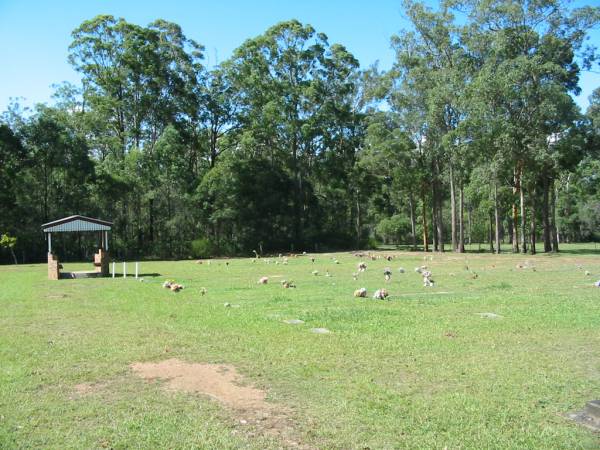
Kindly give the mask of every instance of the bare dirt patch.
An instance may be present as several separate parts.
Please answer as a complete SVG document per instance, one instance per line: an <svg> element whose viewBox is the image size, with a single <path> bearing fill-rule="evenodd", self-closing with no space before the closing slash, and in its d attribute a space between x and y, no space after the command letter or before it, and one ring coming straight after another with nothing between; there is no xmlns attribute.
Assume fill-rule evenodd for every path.
<svg viewBox="0 0 600 450"><path fill-rule="evenodd" d="M132 370L138 375L147 380L161 379L166 380L165 387L169 390L201 393L207 395L236 410L253 410L259 408L267 408L266 395L264 391L248 386L240 386L240 378L233 366L228 365L189 363L174 359L170 359L156 363L135 363L131 365Z"/></svg>
<svg viewBox="0 0 600 450"><path fill-rule="evenodd" d="M107 385L104 383L82 383L75 385L73 390L76 397L81 397L93 394L98 392L104 389Z"/></svg>
<svg viewBox="0 0 600 450"><path fill-rule="evenodd" d="M286 446L301 448L309 448L300 444L293 428L293 423L289 409L266 401L266 392L244 383L242 378L237 372L234 366L221 364L188 363L174 358L156 363L134 363L129 366L135 374L148 381L163 380L165 389L172 391L181 391L206 395L224 405L233 412L238 423L244 426L254 427L260 433L281 439L285 442Z"/></svg>

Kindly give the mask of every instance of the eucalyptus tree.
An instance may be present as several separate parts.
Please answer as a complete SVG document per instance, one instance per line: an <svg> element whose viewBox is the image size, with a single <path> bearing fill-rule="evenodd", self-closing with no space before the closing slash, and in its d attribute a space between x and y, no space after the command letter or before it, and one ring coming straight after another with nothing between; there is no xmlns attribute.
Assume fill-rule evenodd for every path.
<svg viewBox="0 0 600 450"><path fill-rule="evenodd" d="M186 218L186 208L172 208L171 196L157 191L156 184L160 179L169 185L167 192L176 192L183 197L194 191L199 176L202 145L200 133L205 106L201 95L206 72L201 64L203 47L184 35L179 25L163 20L157 20L145 27L133 24L109 15L102 15L83 22L72 34L73 40L70 48L69 61L82 76L81 107L76 113L71 113L82 126L93 156L98 160L97 171L102 182L94 192L115 191L123 193L114 206L106 205L112 213L120 235L131 244L130 248L141 250L146 242L154 245L155 233L166 235L165 241L170 244L173 240L167 230L179 227L177 222ZM63 89L68 104L73 104L71 91ZM172 175L173 160L177 165L177 176ZM157 222L156 217L168 217L165 221ZM182 254L180 248L171 253ZM123 184L129 188L122 190Z"/></svg>
<svg viewBox="0 0 600 450"><path fill-rule="evenodd" d="M333 200L326 186L335 181L348 185L347 171L339 171L340 178L331 176L330 171L353 166L360 128L352 103L355 87L353 77L359 65L356 59L341 45L328 43L327 36L316 32L312 27L293 20L275 25L259 36L248 40L237 49L227 63L239 100L241 127L238 144L242 151L269 160L273 164L280 164L288 170L294 182L294 200L291 212L294 218L293 242L297 245L306 243L305 231L311 229L319 219L311 205L315 203L314 191L321 186L324 201ZM326 167L330 169L324 173L318 169Z"/></svg>
<svg viewBox="0 0 600 450"><path fill-rule="evenodd" d="M145 144L153 145L169 123L183 123L187 120L194 120L198 113L197 91L199 78L204 71L200 63L202 56L202 47L194 41L186 38L178 25L162 20L155 21L147 27L135 25L109 15L101 15L83 22L73 33L73 41L70 47L69 62L82 74L83 96L87 107L97 115L97 119L109 124L105 133L114 138L119 147L111 149L116 157L121 158L132 147L140 148Z"/></svg>
<svg viewBox="0 0 600 450"><path fill-rule="evenodd" d="M26 161L26 150L22 143L21 138L7 125L0 122L0 230L7 233L14 234L17 230L19 219L20 206L18 202L17 191L21 181L17 175L24 169Z"/></svg>
<svg viewBox="0 0 600 450"><path fill-rule="evenodd" d="M503 122L498 141L504 144L499 148L504 155L503 159L511 164L513 169L512 185L515 197L513 209L513 250L518 252L517 227L520 232L521 252L527 252L526 205L525 192L533 190L537 183L537 164L544 159L543 154L548 148L548 139L573 127L575 117L573 104L567 100L567 93L579 93L578 80L579 68L577 54L583 48L586 31L598 21L599 9L588 7L581 9L569 10L567 2L556 0L537 0L527 1L505 0L475 0L459 2L448 2L455 6L460 4L474 27L489 46L480 75L490 84L489 92L494 92L494 108ZM587 51L582 64L587 65L594 52ZM548 181L543 188L546 193L552 183ZM480 93L486 91L483 83ZM547 175L552 179L551 171Z"/></svg>
<svg viewBox="0 0 600 450"><path fill-rule="evenodd" d="M0 124L0 181L2 188L0 195L0 225L4 232L8 232L18 238L17 244L20 255L24 260L27 255L36 255L43 251L43 244L39 240L39 225L63 214L72 214L72 211L85 210L89 207L89 190L94 178L94 165L88 154L88 146L84 138L73 125L64 112L59 109L38 105L32 115L23 117L19 120L13 122L14 130Z"/></svg>
<svg viewBox="0 0 600 450"><path fill-rule="evenodd" d="M252 249L260 252L281 250L289 245L290 234L293 227L293 216L288 213L293 206L294 182L282 166L271 164L264 156L252 157L234 152L226 152L216 164L203 178L197 189L197 200L200 212L200 223L204 237L216 252L227 254L251 253Z"/></svg>
<svg viewBox="0 0 600 450"><path fill-rule="evenodd" d="M505 116L502 107L503 84L496 72L496 66L487 63L492 56L492 35L482 32L475 24L470 24L463 28L462 39L468 49L470 59L473 66L473 76L465 90L465 96L463 101L466 105L467 117L458 130L462 138L475 148L469 158L475 169L477 175L474 180L478 188L474 190L470 187L470 197L478 197L476 203L480 205L485 204L475 192L482 188L481 183L485 180L490 186L484 190L492 193L494 224L494 251L499 254L501 250L500 232L504 207L502 200L506 195L499 195L505 185L511 185L513 174L510 161L507 155L506 129ZM517 236L516 231L510 228L510 235L513 239ZM513 240L513 252L518 246L518 242Z"/></svg>
<svg viewBox="0 0 600 450"><path fill-rule="evenodd" d="M586 112L586 116L589 123L589 141L591 150L596 156L600 155L600 87L597 87L592 93L589 98L589 106Z"/></svg>
<svg viewBox="0 0 600 450"><path fill-rule="evenodd" d="M222 153L236 145L236 141L233 135L241 128L240 115L241 100L239 96L239 92L232 83L229 65L227 63L210 71L205 78L201 92L200 101L203 111L201 115L202 120L200 133L208 144L207 158L211 169L215 166L218 158Z"/></svg>
<svg viewBox="0 0 600 450"><path fill-rule="evenodd" d="M457 205L456 192L462 189L463 182L460 169L457 170L464 148L456 131L465 117L464 105L459 100L466 87L469 75L467 55L460 41L459 27L455 23L455 18L450 9L443 4L439 11L435 11L421 3L406 0L404 4L406 13L411 22L412 30L404 32L393 38L392 43L396 51L396 61L391 74L394 79L389 99L391 106L405 116L419 147L423 146L427 151L430 165L429 170L433 216L435 231L434 248L444 251L444 237L442 208L445 188L443 179L447 176L451 211L451 238L453 251L464 251L463 244L459 245L459 230L463 228Z"/></svg>
<svg viewBox="0 0 600 450"><path fill-rule="evenodd" d="M141 153L137 170L141 172L141 180L144 203L148 204L147 213L147 226L143 227L146 242L163 255L184 254L183 244L194 237L191 232L194 228L194 211L191 196L197 185L197 178L189 169L190 162L187 150L190 144L185 142L182 136L174 126L169 125L160 136L156 143L152 152L145 152Z"/></svg>
<svg viewBox="0 0 600 450"><path fill-rule="evenodd" d="M24 195L32 195L29 202L39 209L37 217L47 221L58 215L85 207L86 191L93 173L93 162L89 159L87 143L84 138L72 129L61 111L52 108L40 106L35 115L30 118L20 132L23 137L23 142L28 152L29 167L26 192ZM26 189L23 184L21 188Z"/></svg>
<svg viewBox="0 0 600 450"><path fill-rule="evenodd" d="M389 197L394 204L394 213L408 213L410 220L412 247L416 249L416 220L415 199L419 194L419 172L415 162L414 153L417 147L408 134L403 131L400 124L398 114L393 112L380 112L372 115L368 118L364 147L360 154L360 166L378 178L380 186L389 186L394 190ZM408 211L403 205L405 200L408 204Z"/></svg>

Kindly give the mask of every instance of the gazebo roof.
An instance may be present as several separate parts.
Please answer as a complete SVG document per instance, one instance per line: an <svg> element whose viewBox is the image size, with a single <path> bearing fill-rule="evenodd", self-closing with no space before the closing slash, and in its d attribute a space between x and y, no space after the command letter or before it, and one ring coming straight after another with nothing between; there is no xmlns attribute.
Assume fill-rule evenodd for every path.
<svg viewBox="0 0 600 450"><path fill-rule="evenodd" d="M43 232L47 233L52 232L68 232L91 231L109 231L114 223L94 218L91 218L79 215L74 215L53 221L42 225Z"/></svg>

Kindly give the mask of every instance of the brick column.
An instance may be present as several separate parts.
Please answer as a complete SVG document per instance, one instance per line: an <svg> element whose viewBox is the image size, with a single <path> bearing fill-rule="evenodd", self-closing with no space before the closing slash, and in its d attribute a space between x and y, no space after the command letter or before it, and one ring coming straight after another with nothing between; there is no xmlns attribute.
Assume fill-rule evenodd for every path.
<svg viewBox="0 0 600 450"><path fill-rule="evenodd" d="M57 256L52 254L53 253L48 253L48 279L53 280L57 280L60 278L60 274L59 261Z"/></svg>
<svg viewBox="0 0 600 450"><path fill-rule="evenodd" d="M102 276L108 276L109 272L109 256L107 251L101 248L100 248L94 256L94 264L96 272L100 272Z"/></svg>

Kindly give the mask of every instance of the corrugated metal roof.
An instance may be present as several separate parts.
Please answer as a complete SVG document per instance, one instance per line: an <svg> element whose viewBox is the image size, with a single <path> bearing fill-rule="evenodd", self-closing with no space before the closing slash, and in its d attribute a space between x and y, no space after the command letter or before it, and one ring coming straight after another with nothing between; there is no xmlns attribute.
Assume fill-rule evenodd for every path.
<svg viewBox="0 0 600 450"><path fill-rule="evenodd" d="M44 224L42 226L44 232L66 232L89 231L107 231L111 230L112 223L98 219L91 218L79 215L75 215Z"/></svg>

